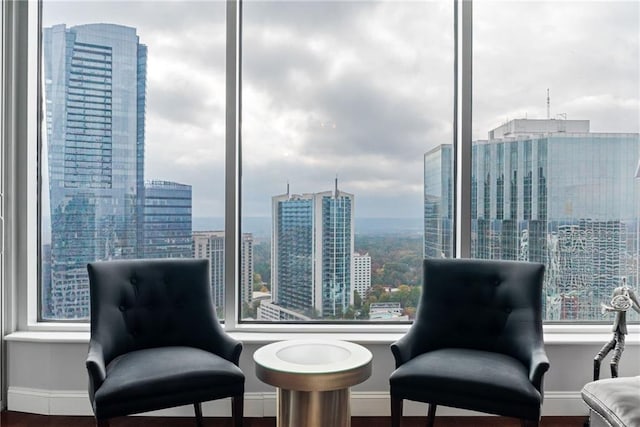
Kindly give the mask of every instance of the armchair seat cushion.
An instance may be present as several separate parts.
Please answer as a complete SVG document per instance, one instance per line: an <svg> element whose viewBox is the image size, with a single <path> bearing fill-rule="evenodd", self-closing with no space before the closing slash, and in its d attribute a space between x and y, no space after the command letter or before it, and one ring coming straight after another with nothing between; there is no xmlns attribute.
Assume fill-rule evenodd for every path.
<svg viewBox="0 0 640 427"><path fill-rule="evenodd" d="M108 364L106 379L96 391L94 409L98 418L108 418L133 412L148 411L183 404L189 404L242 394L244 390L244 375L236 365L229 361L212 353L200 349L189 347L177 346L173 347L159 347L134 351L120 355Z"/></svg>
<svg viewBox="0 0 640 427"><path fill-rule="evenodd" d="M581 391L582 397L587 405L610 425L617 427L628 427L640 425L640 376L626 377L611 378L594 381L586 384Z"/></svg>
<svg viewBox="0 0 640 427"><path fill-rule="evenodd" d="M524 418L538 419L542 397L529 380L527 368L518 360L508 355L471 349L444 348L419 355L400 366L390 376L391 395L406 399L480 411Z"/></svg>

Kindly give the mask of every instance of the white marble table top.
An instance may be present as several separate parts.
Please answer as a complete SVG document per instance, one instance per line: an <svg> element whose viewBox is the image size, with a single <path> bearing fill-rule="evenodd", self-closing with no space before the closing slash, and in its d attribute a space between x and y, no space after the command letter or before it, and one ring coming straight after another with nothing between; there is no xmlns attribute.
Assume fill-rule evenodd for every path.
<svg viewBox="0 0 640 427"><path fill-rule="evenodd" d="M269 370L301 374L327 374L349 370L363 366L371 362L372 358L371 352L363 346L349 342L337 340L307 339L298 339L273 343L259 348L254 354L253 358L256 363Z"/></svg>

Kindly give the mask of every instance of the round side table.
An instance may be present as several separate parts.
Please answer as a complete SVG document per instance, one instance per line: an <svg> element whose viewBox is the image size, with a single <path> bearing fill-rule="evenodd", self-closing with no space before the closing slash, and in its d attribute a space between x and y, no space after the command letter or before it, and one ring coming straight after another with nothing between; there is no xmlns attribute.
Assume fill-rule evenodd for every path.
<svg viewBox="0 0 640 427"><path fill-rule="evenodd" d="M277 388L277 427L350 427L350 387L366 380L371 375L372 353L363 346L349 342L334 340L306 339L276 342L260 348L254 354L256 374L260 380Z"/></svg>

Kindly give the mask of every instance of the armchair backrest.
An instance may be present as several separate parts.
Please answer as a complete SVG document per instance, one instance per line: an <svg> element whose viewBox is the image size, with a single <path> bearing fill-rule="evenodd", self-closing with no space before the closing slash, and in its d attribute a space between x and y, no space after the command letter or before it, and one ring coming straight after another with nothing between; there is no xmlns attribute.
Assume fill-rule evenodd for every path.
<svg viewBox="0 0 640 427"><path fill-rule="evenodd" d="M527 262L471 259L426 259L423 264L424 270L423 290L413 327L418 329L421 340L419 353L442 348L470 348L507 354L527 363L531 357L531 351L542 344L542 288L544 272L544 264Z"/></svg>
<svg viewBox="0 0 640 427"><path fill-rule="evenodd" d="M215 314L210 286L208 259L145 259L141 260L124 260L93 262L88 264L91 310L91 340L101 344L106 364L121 354L135 350L154 347L182 345L195 347L215 353L216 334L223 333Z"/></svg>

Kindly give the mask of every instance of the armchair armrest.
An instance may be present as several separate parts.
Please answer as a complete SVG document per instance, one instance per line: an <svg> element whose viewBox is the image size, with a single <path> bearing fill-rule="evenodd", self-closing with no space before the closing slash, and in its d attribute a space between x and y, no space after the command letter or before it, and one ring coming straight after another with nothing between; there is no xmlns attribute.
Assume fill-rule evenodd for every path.
<svg viewBox="0 0 640 427"><path fill-rule="evenodd" d="M86 365L91 383L91 387L94 391L98 389L104 381L106 377L106 369L102 345L96 341L91 340L89 344L89 349L86 361Z"/></svg>
<svg viewBox="0 0 640 427"><path fill-rule="evenodd" d="M214 352L225 359L230 361L236 365L238 365L243 346L241 342L235 339L230 336L220 328L218 328L218 333L214 340L213 347L215 350Z"/></svg>
<svg viewBox="0 0 640 427"><path fill-rule="evenodd" d="M418 333L415 331L416 323L410 328L405 335L390 345L393 356L394 356L397 368L408 361L415 357L417 337L414 336Z"/></svg>
<svg viewBox="0 0 640 427"><path fill-rule="evenodd" d="M529 367L529 379L536 389L542 393L542 382L543 376L550 366L549 361L545 352L543 348L538 348L533 351L530 362Z"/></svg>

